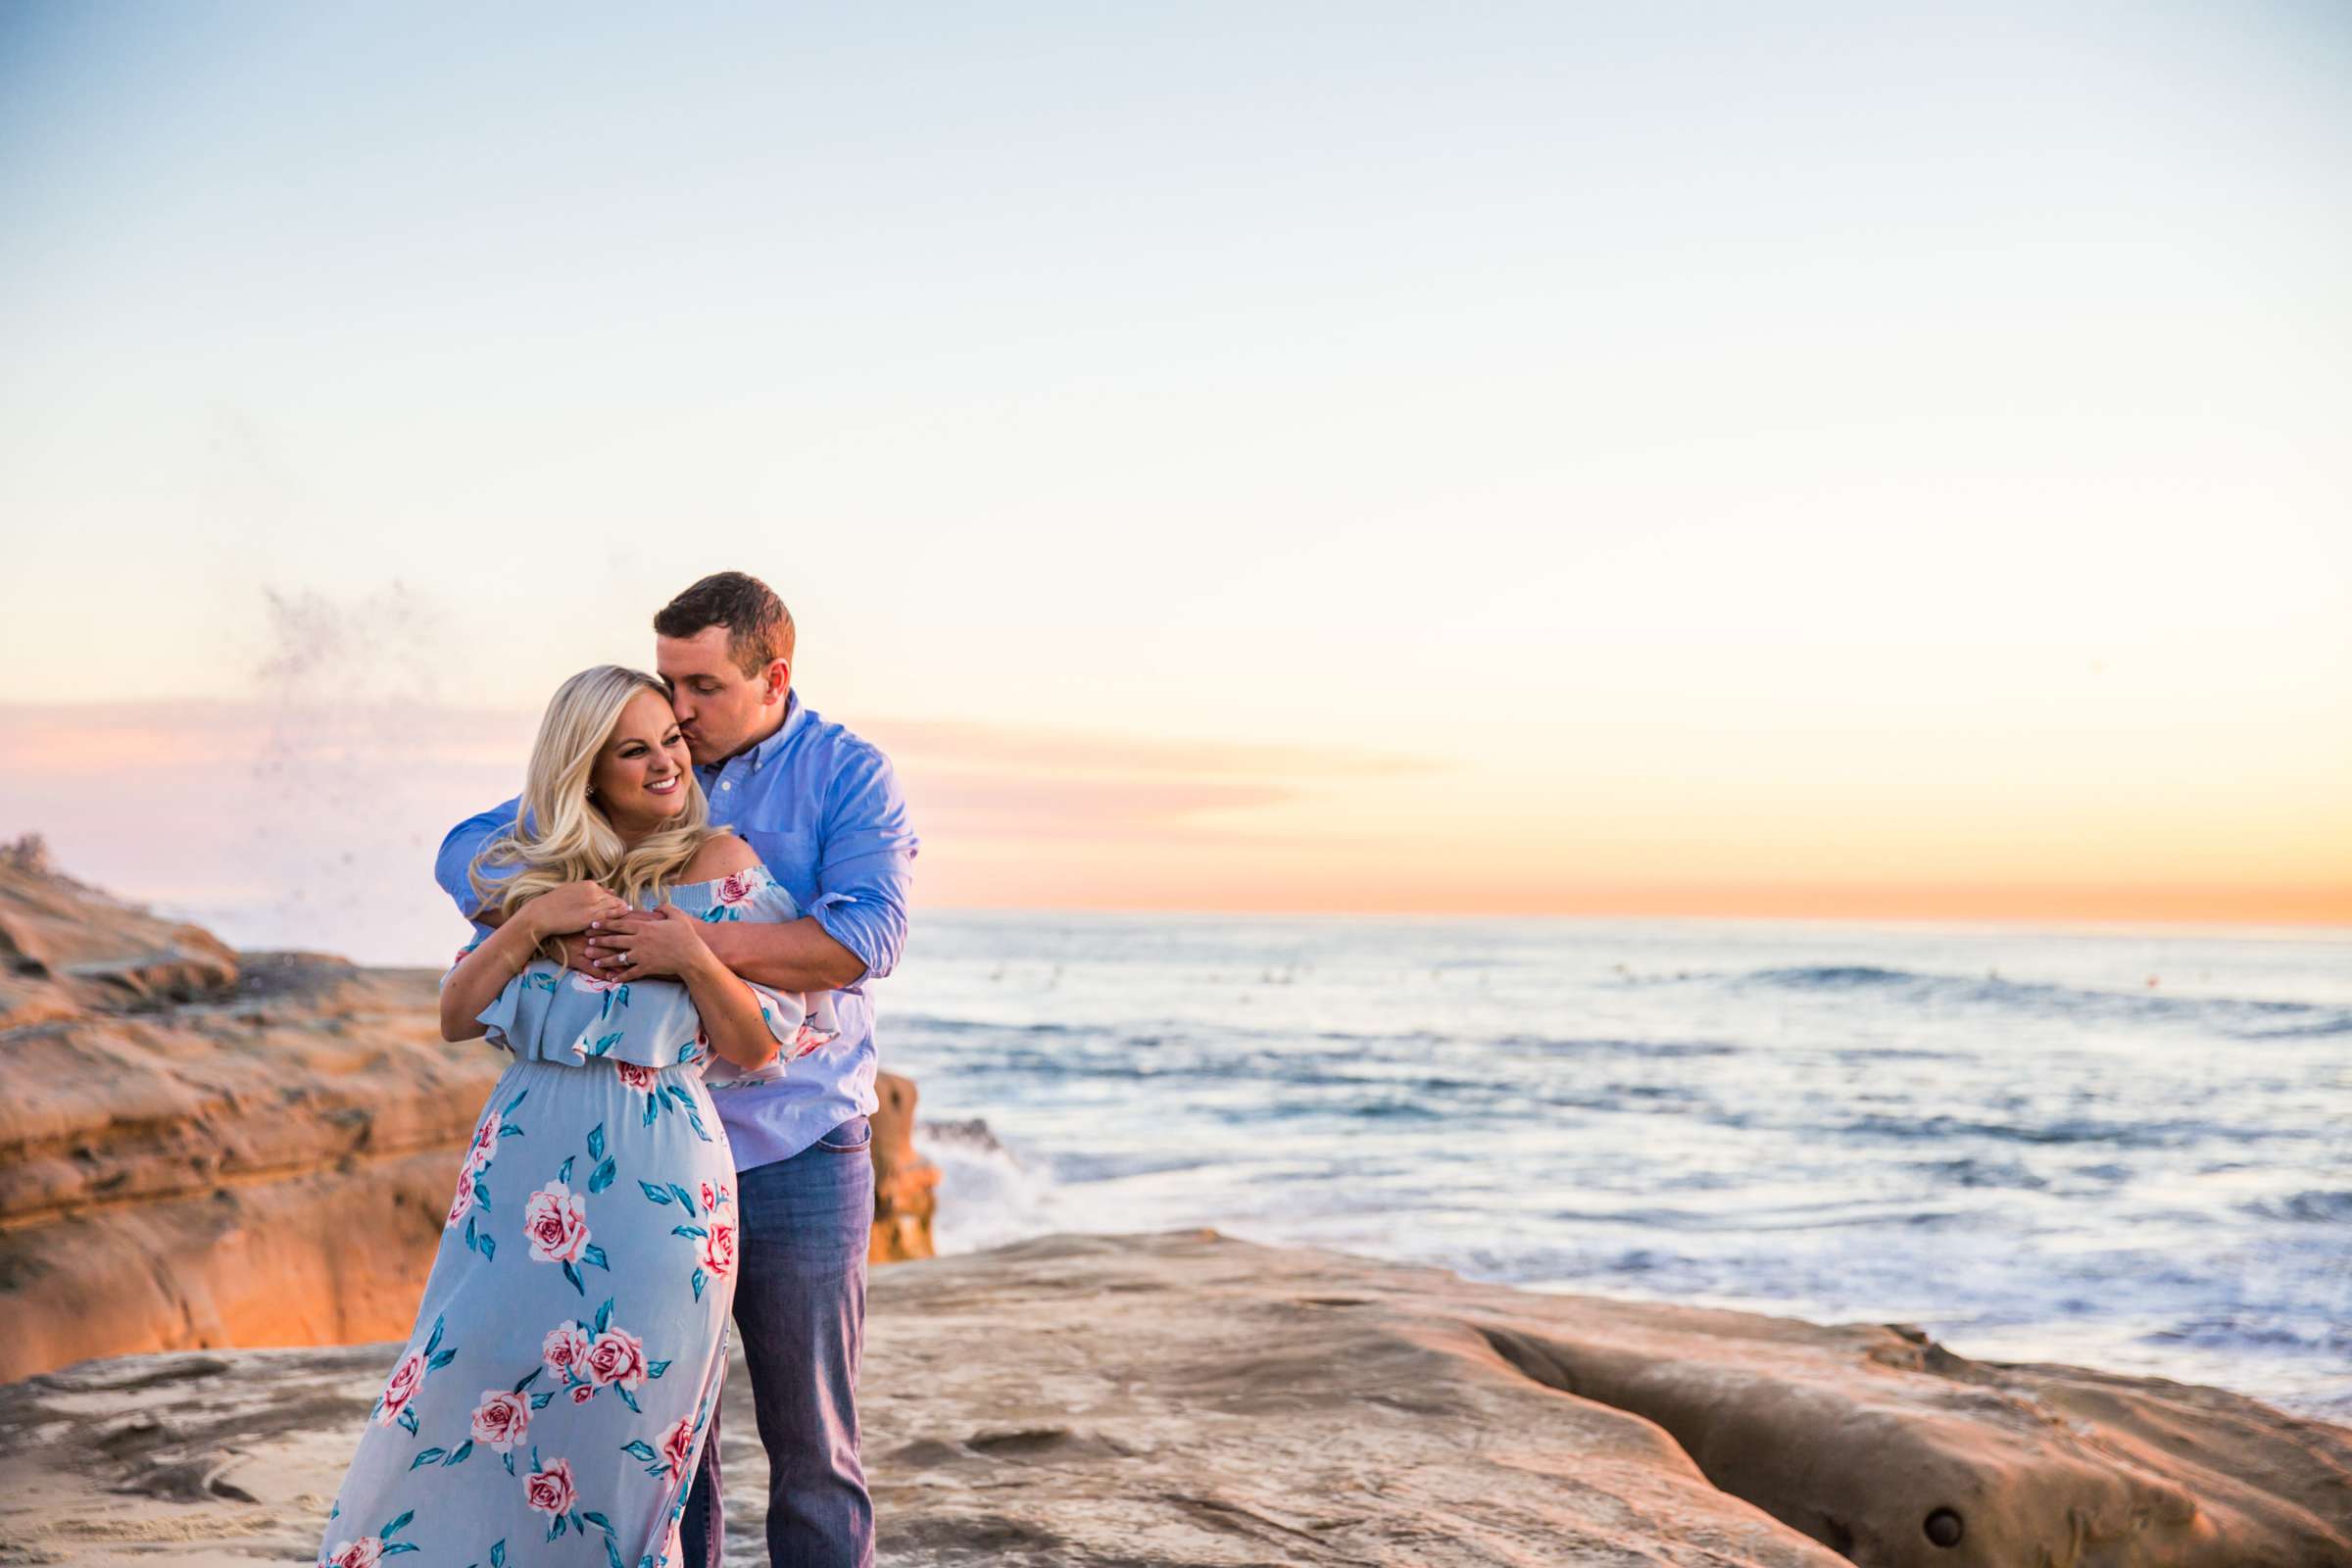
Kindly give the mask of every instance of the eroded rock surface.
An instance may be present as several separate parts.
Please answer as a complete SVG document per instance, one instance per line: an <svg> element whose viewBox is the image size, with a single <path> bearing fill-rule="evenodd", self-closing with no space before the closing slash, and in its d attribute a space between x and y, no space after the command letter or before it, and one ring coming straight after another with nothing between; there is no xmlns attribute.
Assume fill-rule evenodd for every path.
<svg viewBox="0 0 2352 1568"><path fill-rule="evenodd" d="M1754 1315L1512 1292L1431 1271L1188 1233L1150 1237L1063 1237L885 1270L873 1277L862 1406L884 1564L1145 1565L1633 1565L1912 1568L2332 1568L2352 1561L2352 1433L2214 1390L2054 1367L1972 1363L1896 1327L1813 1325ZM306 1560L367 1407L398 1346L354 1350L240 1352L105 1362L0 1390L0 1561L116 1562L150 1553L180 1564ZM722 1441L731 1501L730 1564L759 1564L763 1473L740 1363L727 1390ZM1953 1545L1930 1537L1938 1514L1958 1525Z"/></svg>
<svg viewBox="0 0 2352 1568"><path fill-rule="evenodd" d="M318 954L233 954L199 928L165 921L53 871L32 845L0 848L0 1382L99 1355L207 1347L351 1344L406 1335L443 1226L463 1147L507 1056L482 1042L452 1046L439 1038L433 971L364 968ZM876 1260L928 1254L932 1172L911 1150L912 1084L886 1078L874 1133L879 1190Z"/></svg>
<svg viewBox="0 0 2352 1568"><path fill-rule="evenodd" d="M871 1119L876 1213L869 1244L869 1262L883 1264L934 1256L933 1224L940 1172L917 1152L912 1143L918 1093L912 1081L898 1074L880 1073L877 1082L878 1108Z"/></svg>

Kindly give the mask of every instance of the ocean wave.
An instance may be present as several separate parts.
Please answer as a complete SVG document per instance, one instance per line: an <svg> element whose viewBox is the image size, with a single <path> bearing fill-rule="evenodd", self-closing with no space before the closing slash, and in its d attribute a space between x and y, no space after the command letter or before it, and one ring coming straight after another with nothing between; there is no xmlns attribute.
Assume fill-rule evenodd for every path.
<svg viewBox="0 0 2352 1568"><path fill-rule="evenodd" d="M2225 1126L2201 1120L2122 1121L2081 1116L2067 1117L2041 1123L2022 1123L1947 1115L1905 1116L1874 1112L1838 1125L1838 1132L1872 1137L1928 1141L1974 1137L2037 1145L2096 1144L2129 1149L2185 1148L2206 1140L2244 1142L2296 1135L2290 1131Z"/></svg>
<svg viewBox="0 0 2352 1568"><path fill-rule="evenodd" d="M2042 1190L2049 1186L2048 1180L2014 1160L1982 1159L1971 1156L1940 1160L1911 1162L1910 1168L1962 1188L1990 1188L2024 1190Z"/></svg>
<svg viewBox="0 0 2352 1568"><path fill-rule="evenodd" d="M1058 1154L1052 1161L1054 1177L1063 1184L1079 1184L1173 1173L1200 1168L1213 1162L1206 1157L1198 1155L1138 1153L1130 1154L1102 1154L1075 1152Z"/></svg>
<svg viewBox="0 0 2352 1568"><path fill-rule="evenodd" d="M2265 1041L2352 1035L2352 1008L2307 1003L2239 998L2201 998L2112 991L2002 979L1996 975L1972 977L1869 965L1823 965L1759 969L1736 978L1737 984L1816 993L1859 993L1897 997L1924 1004L1978 1005L2028 1011L2040 1015L2100 1016L2134 1022L2178 1022L2203 1025L2234 1039Z"/></svg>
<svg viewBox="0 0 2352 1568"><path fill-rule="evenodd" d="M934 1245L942 1254L980 1250L1053 1231L1053 1180L1031 1168L999 1142L985 1121L975 1118L961 1121L918 1123L912 1135L916 1152L941 1171L937 1212L934 1219Z"/></svg>
<svg viewBox="0 0 2352 1568"><path fill-rule="evenodd" d="M2254 1201L2245 1205L2247 1211L2264 1217L2299 1223L2352 1224L2352 1191L2309 1190L2281 1198Z"/></svg>
<svg viewBox="0 0 2352 1568"><path fill-rule="evenodd" d="M1610 1037L1588 1037L1512 1034L1494 1038L1492 1043L1495 1048L1544 1055L1626 1055L1643 1058L1669 1059L1733 1055L1744 1049L1737 1044L1713 1041L1646 1040Z"/></svg>

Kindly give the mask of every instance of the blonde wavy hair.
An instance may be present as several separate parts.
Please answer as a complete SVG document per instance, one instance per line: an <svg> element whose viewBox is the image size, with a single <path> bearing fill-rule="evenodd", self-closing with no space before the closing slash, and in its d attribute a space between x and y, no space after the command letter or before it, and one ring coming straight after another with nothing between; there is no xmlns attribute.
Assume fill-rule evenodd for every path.
<svg viewBox="0 0 2352 1568"><path fill-rule="evenodd" d="M667 689L652 674L616 665L599 665L574 674L556 691L545 711L530 757L515 829L487 844L467 871L476 898L508 918L526 900L572 881L594 880L633 905L646 896L657 902L711 835L707 798L690 768L685 773L686 805L678 818L630 848L588 794L593 767L628 702L642 689L668 701Z"/></svg>

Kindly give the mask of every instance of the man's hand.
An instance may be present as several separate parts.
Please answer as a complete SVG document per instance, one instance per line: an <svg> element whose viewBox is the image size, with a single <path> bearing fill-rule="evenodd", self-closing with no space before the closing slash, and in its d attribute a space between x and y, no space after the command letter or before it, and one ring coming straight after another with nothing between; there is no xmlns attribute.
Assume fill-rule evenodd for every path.
<svg viewBox="0 0 2352 1568"><path fill-rule="evenodd" d="M654 915L632 910L627 914L593 922L579 945L579 956L575 961L567 953L567 963L592 977L614 979L628 964L627 955L640 922L658 919Z"/></svg>
<svg viewBox="0 0 2352 1568"><path fill-rule="evenodd" d="M702 935L702 923L666 903L658 909L600 922L589 942L607 955L599 964L608 979L628 979L681 977L696 965L712 963L711 954Z"/></svg>

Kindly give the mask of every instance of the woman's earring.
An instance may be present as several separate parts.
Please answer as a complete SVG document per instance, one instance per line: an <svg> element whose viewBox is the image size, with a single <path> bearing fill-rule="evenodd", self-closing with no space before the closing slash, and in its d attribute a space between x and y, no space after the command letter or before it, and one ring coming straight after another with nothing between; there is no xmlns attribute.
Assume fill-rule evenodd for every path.
<svg viewBox="0 0 2352 1568"><path fill-rule="evenodd" d="M596 797L596 788L592 785L586 789L586 798L592 800Z"/></svg>

